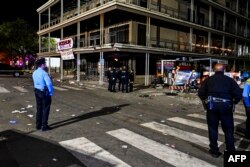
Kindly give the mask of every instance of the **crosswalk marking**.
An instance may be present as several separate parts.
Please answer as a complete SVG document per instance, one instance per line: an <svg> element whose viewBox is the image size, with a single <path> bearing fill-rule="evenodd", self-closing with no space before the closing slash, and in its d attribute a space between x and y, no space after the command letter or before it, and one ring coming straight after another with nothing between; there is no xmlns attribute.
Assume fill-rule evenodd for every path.
<svg viewBox="0 0 250 167"><path fill-rule="evenodd" d="M83 90L83 89L75 87L72 87L70 86L65 85L63 86L62 87L74 90Z"/></svg>
<svg viewBox="0 0 250 167"><path fill-rule="evenodd" d="M0 86L0 93L9 93L10 91L5 88Z"/></svg>
<svg viewBox="0 0 250 167"><path fill-rule="evenodd" d="M77 138L70 140L63 141L59 142L59 144L66 148L92 157L109 163L113 166L120 167L129 167L131 166L127 164L113 155L103 149L94 143L87 139L83 137L79 137L81 138ZM91 165L94 166L94 164ZM91 162L94 163L96 162Z"/></svg>
<svg viewBox="0 0 250 167"><path fill-rule="evenodd" d="M174 118L170 118L167 120L171 121L185 125L193 127L204 130L208 131L208 127L207 124L201 123L186 119L178 117L172 117ZM219 128L218 133L222 135L224 134L221 128Z"/></svg>
<svg viewBox="0 0 250 167"><path fill-rule="evenodd" d="M246 116L240 115L238 115L234 114L234 118L239 119L245 121L246 120Z"/></svg>
<svg viewBox="0 0 250 167"><path fill-rule="evenodd" d="M28 90L20 86L13 86L13 88L23 93L29 92L28 91Z"/></svg>
<svg viewBox="0 0 250 167"><path fill-rule="evenodd" d="M181 139L198 145L204 147L209 148L209 142L208 137L201 136L196 134L185 131L166 125L155 122L151 122L142 124L141 125L157 131L167 135L170 135ZM223 142L218 141L218 146L220 147L223 143Z"/></svg>
<svg viewBox="0 0 250 167"><path fill-rule="evenodd" d="M54 86L55 91L56 90L63 91L68 91L68 89L65 89L60 87Z"/></svg>
<svg viewBox="0 0 250 167"><path fill-rule="evenodd" d="M130 131L126 129L120 129L112 131L107 132L105 132L112 136L135 147L151 155L168 163L175 166L182 167L186 167L188 163L188 167L198 167L196 166L210 167L215 166L211 164L199 159L185 153L181 152L177 150L152 140Z"/></svg>
<svg viewBox="0 0 250 167"><path fill-rule="evenodd" d="M201 114L197 114L196 113L192 114L188 114L187 116L197 118L206 120L206 116ZM237 125L242 124L240 122L236 121L234 121L234 124Z"/></svg>

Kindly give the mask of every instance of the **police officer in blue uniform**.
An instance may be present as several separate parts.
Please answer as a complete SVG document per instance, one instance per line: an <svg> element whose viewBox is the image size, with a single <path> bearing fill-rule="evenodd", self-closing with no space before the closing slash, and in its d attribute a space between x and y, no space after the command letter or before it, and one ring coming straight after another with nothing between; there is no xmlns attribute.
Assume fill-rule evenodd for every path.
<svg viewBox="0 0 250 167"><path fill-rule="evenodd" d="M247 118L246 121L245 136L245 138L250 139L250 78L248 79L247 79L244 85L243 93L244 105Z"/></svg>
<svg viewBox="0 0 250 167"><path fill-rule="evenodd" d="M48 119L50 111L51 100L51 96L54 94L54 90L53 86L52 81L49 75L46 71L46 63L44 58L40 58L42 59L38 59L36 62L37 69L34 71L32 76L34 84L36 101L36 106L37 110L36 115L36 129L38 130L42 129L42 131L50 130L51 129L48 125Z"/></svg>
<svg viewBox="0 0 250 167"><path fill-rule="evenodd" d="M219 121L221 121L222 128L225 135L225 139L226 147L227 151L231 152L235 152L234 135L234 122L233 117L234 105L240 101L242 97L242 92L240 88L236 82L231 78L225 75L224 74L224 66L221 64L215 64L215 74L204 81L201 86L198 92L198 96L202 101L206 101L207 118L210 147L209 153L214 157L218 157L222 154L219 151L217 140L218 140L218 131Z"/></svg>
<svg viewBox="0 0 250 167"><path fill-rule="evenodd" d="M127 70L126 66L123 66L121 73L122 88L122 92L124 93L124 87L126 91L126 93L128 93L128 89L129 79L129 74Z"/></svg>

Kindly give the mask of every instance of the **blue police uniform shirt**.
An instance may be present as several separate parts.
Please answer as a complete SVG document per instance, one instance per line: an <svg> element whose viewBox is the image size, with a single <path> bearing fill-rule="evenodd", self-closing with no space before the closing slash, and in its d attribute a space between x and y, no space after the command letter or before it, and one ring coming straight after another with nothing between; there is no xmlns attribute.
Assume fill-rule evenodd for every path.
<svg viewBox="0 0 250 167"><path fill-rule="evenodd" d="M54 90L51 78L50 77L46 71L40 67L38 69L34 71L32 76L34 83L34 88L41 90L45 90L44 89L46 85L49 91L51 97L54 93Z"/></svg>
<svg viewBox="0 0 250 167"><path fill-rule="evenodd" d="M250 96L249 98L250 92L250 79L248 79L245 83L243 91L243 96L245 104L247 107L250 107Z"/></svg>

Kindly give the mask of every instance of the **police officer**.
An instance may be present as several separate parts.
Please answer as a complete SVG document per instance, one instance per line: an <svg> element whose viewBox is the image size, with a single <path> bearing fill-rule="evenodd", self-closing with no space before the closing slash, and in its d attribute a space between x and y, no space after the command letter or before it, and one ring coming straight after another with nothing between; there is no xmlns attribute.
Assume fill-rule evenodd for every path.
<svg viewBox="0 0 250 167"><path fill-rule="evenodd" d="M46 68L46 63L44 58L40 58L42 59L38 59L36 62L37 69L34 71L32 76L34 84L36 101L36 106L37 110L36 115L36 129L38 130L42 129L42 131L50 130L51 129L48 125L48 119L50 111L51 100L51 96L54 94L54 90L51 78L45 70Z"/></svg>
<svg viewBox="0 0 250 167"><path fill-rule="evenodd" d="M116 92L116 88L117 76L117 72L115 67L113 67L110 78L111 80L111 90L112 92Z"/></svg>
<svg viewBox="0 0 250 167"><path fill-rule="evenodd" d="M243 97L244 101L243 100L244 105L247 118L246 121L245 137L245 138L250 139L250 95L249 97L250 93L250 78L248 79L247 79L244 85L243 93Z"/></svg>
<svg viewBox="0 0 250 167"><path fill-rule="evenodd" d="M109 67L107 72L108 86L108 90L111 91L112 91L112 84L111 73L113 72L111 67Z"/></svg>
<svg viewBox="0 0 250 167"><path fill-rule="evenodd" d="M133 92L134 76L134 71L135 70L131 69L129 71L129 92Z"/></svg>
<svg viewBox="0 0 250 167"><path fill-rule="evenodd" d="M118 85L118 90L120 91L121 90L121 86L122 82L121 77L122 67L120 67L118 73L117 72Z"/></svg>
<svg viewBox="0 0 250 167"><path fill-rule="evenodd" d="M122 88L122 92L124 93L124 86L127 94L128 92L128 88L129 76L126 66L123 66L121 73Z"/></svg>
<svg viewBox="0 0 250 167"><path fill-rule="evenodd" d="M207 114L208 131L209 135L210 147L209 153L214 157L218 157L222 154L219 151L217 140L218 140L218 129L219 121L221 121L222 128L225 135L225 139L226 147L227 151L231 152L235 152L234 135L234 122L233 117L234 105L240 101L242 97L242 93L240 88L236 82L231 78L225 75L224 74L224 66L221 64L215 64L215 74L204 81L201 86L198 92L199 98L203 101L207 100L206 106Z"/></svg>

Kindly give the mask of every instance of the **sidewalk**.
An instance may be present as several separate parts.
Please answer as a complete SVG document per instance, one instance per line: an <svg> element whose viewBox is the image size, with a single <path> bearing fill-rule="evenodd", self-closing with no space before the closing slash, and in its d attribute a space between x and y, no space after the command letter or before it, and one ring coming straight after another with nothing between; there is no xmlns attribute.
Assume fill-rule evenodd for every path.
<svg viewBox="0 0 250 167"><path fill-rule="evenodd" d="M134 91L129 93L130 94L136 95L142 97L161 96L177 96L191 99L196 98L197 98L197 93L182 93L176 90L172 91L168 88L159 86L155 88L154 88L150 86L145 86L141 84L136 84L135 82L134 87ZM69 85L79 87L84 87L102 89L106 89L106 91L108 87L108 83L107 82L103 82L103 85L101 85L100 86L99 81L89 81L87 80L77 81L71 78L64 78L62 82L59 78L54 78L54 81L64 85Z"/></svg>

